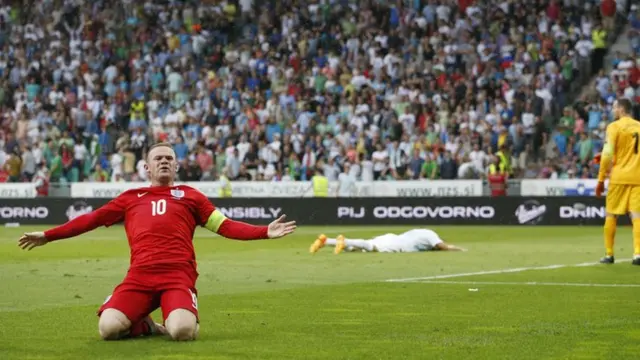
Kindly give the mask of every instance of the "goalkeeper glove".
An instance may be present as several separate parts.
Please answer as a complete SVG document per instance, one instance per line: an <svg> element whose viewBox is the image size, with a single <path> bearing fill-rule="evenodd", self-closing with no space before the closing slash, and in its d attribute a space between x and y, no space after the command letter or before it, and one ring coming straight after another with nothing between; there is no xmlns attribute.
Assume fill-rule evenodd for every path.
<svg viewBox="0 0 640 360"><path fill-rule="evenodd" d="M593 163L596 164L600 164L602 154L601 153L597 153L594 157L593 159Z"/></svg>

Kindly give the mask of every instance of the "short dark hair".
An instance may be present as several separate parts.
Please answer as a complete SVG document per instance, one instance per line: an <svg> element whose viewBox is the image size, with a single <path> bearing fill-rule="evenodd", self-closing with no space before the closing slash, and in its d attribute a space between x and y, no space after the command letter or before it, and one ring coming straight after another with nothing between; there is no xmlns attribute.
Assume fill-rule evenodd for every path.
<svg viewBox="0 0 640 360"><path fill-rule="evenodd" d="M617 105L622 108L625 113L627 114L631 114L633 111L633 105L631 101L627 98L621 98L617 100Z"/></svg>
<svg viewBox="0 0 640 360"><path fill-rule="evenodd" d="M153 149L161 147L167 147L173 150L173 146L170 143L166 142L161 142L153 145L148 149L147 154L147 158Z"/></svg>

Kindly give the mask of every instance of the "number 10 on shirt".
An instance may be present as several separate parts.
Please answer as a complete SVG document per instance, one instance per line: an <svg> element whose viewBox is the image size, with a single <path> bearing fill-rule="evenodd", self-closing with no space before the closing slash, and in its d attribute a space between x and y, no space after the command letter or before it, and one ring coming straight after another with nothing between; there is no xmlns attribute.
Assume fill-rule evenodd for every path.
<svg viewBox="0 0 640 360"><path fill-rule="evenodd" d="M152 216L164 215L166 212L166 208L167 204L165 199L160 199L162 200L155 201L151 201L152 209Z"/></svg>

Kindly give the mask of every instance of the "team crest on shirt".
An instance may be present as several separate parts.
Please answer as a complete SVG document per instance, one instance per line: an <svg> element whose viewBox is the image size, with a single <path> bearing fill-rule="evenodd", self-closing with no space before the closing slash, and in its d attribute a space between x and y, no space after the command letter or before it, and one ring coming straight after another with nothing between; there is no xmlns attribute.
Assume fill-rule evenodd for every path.
<svg viewBox="0 0 640 360"><path fill-rule="evenodd" d="M183 198L185 196L185 192L183 190L177 189L172 189L171 192L171 194L174 198L179 199Z"/></svg>

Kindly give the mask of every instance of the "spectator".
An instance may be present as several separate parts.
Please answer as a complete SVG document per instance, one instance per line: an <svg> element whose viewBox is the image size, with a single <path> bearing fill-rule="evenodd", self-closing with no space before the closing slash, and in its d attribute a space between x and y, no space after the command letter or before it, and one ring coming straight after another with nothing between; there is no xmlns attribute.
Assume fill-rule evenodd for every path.
<svg viewBox="0 0 640 360"><path fill-rule="evenodd" d="M240 170L241 165L241 161L238 149L232 146L231 149L231 153L226 159L226 166L228 169L229 178L233 180L238 177Z"/></svg>
<svg viewBox="0 0 640 360"><path fill-rule="evenodd" d="M34 175L32 181L36 188L37 196L49 196L49 177L48 170L44 164L40 166L40 167Z"/></svg>
<svg viewBox="0 0 640 360"><path fill-rule="evenodd" d="M31 181L36 173L37 162L33 153L29 145L23 145L22 152L21 160L22 166L22 170L21 170L23 178L27 181Z"/></svg>
<svg viewBox="0 0 640 360"><path fill-rule="evenodd" d="M36 2L29 12L17 5L1 15L6 30L5 51L0 51L0 107L0 140L6 154L0 153L0 166L5 167L17 147L21 166L17 180L26 181L43 161L49 169L50 182L102 181L145 181L144 158L146 148L158 141L172 142L186 179L218 180L225 167L231 180L309 180L319 166L329 179L339 179L342 173L360 180L451 179L485 174L492 155L498 154L504 166L520 176L551 176L553 168L561 176L592 176L587 154L598 151L614 97L639 98L640 70L637 61L640 40L639 13L634 3L628 18L633 30L629 33L632 49L615 57L613 73L604 72L604 57L617 32L614 1L567 1L547 0L535 2L425 1L388 3L368 0L337 2L325 7L293 1L223 3L148 2L142 5L116 0L66 2L61 9L56 1ZM598 74L595 96L587 96L582 107L569 108L574 96L593 74Z"/></svg>
<svg viewBox="0 0 640 360"><path fill-rule="evenodd" d="M448 180L455 179L458 172L457 166L455 161L452 157L451 151L446 151L440 165L440 175L442 179Z"/></svg>
<svg viewBox="0 0 640 360"><path fill-rule="evenodd" d="M408 175L412 180L416 180L420 178L421 170L425 161L425 160L421 155L420 149L413 149L413 155L409 163L408 170Z"/></svg>
<svg viewBox="0 0 640 360"><path fill-rule="evenodd" d="M235 180L238 181L251 181L253 178L253 176L249 173L244 165L241 165L239 173Z"/></svg>
<svg viewBox="0 0 640 360"><path fill-rule="evenodd" d="M21 182L21 176L22 160L20 156L19 150L15 149L8 156L5 161L5 169L8 174L8 182Z"/></svg>
<svg viewBox="0 0 640 360"><path fill-rule="evenodd" d="M423 164L420 177L421 179L425 179L434 180L438 178L439 172L439 167L435 158L435 155L431 154L433 155L429 155Z"/></svg>
<svg viewBox="0 0 640 360"><path fill-rule="evenodd" d="M95 182L105 182L109 181L109 174L102 167L99 163L95 165L95 168L90 181Z"/></svg>
<svg viewBox="0 0 640 360"><path fill-rule="evenodd" d="M351 163L345 163L344 167L344 171L338 175L338 187L336 193L337 197L350 197L354 196L354 192L356 188L356 183L357 179L351 171Z"/></svg>
<svg viewBox="0 0 640 360"><path fill-rule="evenodd" d="M389 157L388 152L381 143L376 143L376 150L372 153L371 157L373 164L373 170L374 180L379 180L386 176L388 165Z"/></svg>
<svg viewBox="0 0 640 360"><path fill-rule="evenodd" d="M187 165L180 168L179 171L179 176L180 180L185 181L199 181L202 177L202 169L198 164L196 160L195 156L190 156Z"/></svg>
<svg viewBox="0 0 640 360"><path fill-rule="evenodd" d="M56 183L61 182L62 178L63 178L64 166L62 159L61 152L62 150L59 151L51 150L51 160L47 162L50 168L50 181ZM52 149L52 141L51 141L48 149Z"/></svg>
<svg viewBox="0 0 640 360"><path fill-rule="evenodd" d="M330 156L326 163L323 163L322 167L323 171L323 175L330 181L337 181L338 179L338 175L340 174L341 170L339 165L335 162L335 158Z"/></svg>

